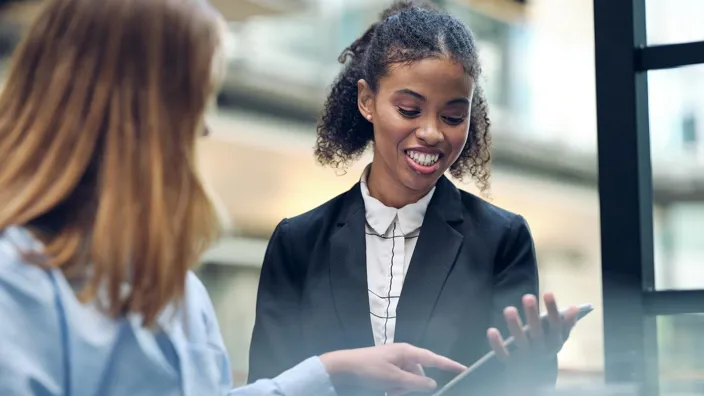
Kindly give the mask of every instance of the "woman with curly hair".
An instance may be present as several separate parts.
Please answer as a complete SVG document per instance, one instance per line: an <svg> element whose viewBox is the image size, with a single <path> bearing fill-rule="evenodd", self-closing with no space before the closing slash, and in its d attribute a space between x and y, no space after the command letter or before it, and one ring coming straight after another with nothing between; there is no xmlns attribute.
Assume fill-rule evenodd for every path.
<svg viewBox="0 0 704 396"><path fill-rule="evenodd" d="M319 126L315 154L319 163L341 169L359 158L370 145L373 149L373 160L352 189L305 214L281 221L271 239L262 269L250 356L250 381L275 375L301 358L337 349L404 342L422 346L469 365L492 348L507 364L486 365L469 392L508 394L494 385L509 383L498 378L510 372L511 384L538 386L554 385L557 371L556 355L575 319L575 307L561 320L552 293L544 297L551 319L549 329L540 328L538 305L538 271L531 234L524 219L457 188L443 175L447 171L457 179L473 179L483 192L489 188L491 151L487 103L480 85L480 64L475 40L468 28L455 18L427 4L403 0L396 3L339 57L345 66L328 97ZM515 337L522 353L507 355L499 328ZM427 372L441 384L452 378L445 373ZM522 323L517 306L532 329L528 335L521 331Z"/></svg>

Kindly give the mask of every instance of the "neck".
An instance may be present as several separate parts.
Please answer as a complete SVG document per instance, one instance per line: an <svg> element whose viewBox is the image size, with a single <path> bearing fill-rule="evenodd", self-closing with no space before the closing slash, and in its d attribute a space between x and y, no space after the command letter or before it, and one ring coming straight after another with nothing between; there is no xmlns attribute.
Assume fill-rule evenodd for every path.
<svg viewBox="0 0 704 396"><path fill-rule="evenodd" d="M409 189L398 180L392 177L386 165L377 161L373 161L367 176L367 185L371 196L387 206L398 209L410 204L418 202L423 197L434 187L430 186L427 190L421 191Z"/></svg>

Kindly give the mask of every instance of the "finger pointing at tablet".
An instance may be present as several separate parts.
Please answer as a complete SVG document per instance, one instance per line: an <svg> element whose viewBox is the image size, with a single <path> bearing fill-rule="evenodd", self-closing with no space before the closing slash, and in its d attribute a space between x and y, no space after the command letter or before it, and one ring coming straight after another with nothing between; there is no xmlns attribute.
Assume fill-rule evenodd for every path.
<svg viewBox="0 0 704 396"><path fill-rule="evenodd" d="M386 392L392 395L400 395L412 392L422 392L434 390L437 385L435 381L425 376L422 367L434 367L447 371L459 373L466 370L465 366L429 351L406 344L399 343L375 347L340 351L325 354L320 357L335 385L353 385Z"/></svg>

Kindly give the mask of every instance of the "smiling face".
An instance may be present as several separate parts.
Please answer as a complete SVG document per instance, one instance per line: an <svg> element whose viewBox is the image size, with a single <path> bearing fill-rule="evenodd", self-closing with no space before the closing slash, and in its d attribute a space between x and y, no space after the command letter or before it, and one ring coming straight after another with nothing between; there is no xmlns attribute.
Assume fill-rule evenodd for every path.
<svg viewBox="0 0 704 396"><path fill-rule="evenodd" d="M374 125L374 157L368 182L371 194L386 204L399 207L416 201L426 194L449 167L456 161L463 149L468 137L470 113L474 82L460 63L445 57L423 59L413 63L392 65L388 73L378 81L375 93L363 79L358 84L358 101L360 113Z"/></svg>

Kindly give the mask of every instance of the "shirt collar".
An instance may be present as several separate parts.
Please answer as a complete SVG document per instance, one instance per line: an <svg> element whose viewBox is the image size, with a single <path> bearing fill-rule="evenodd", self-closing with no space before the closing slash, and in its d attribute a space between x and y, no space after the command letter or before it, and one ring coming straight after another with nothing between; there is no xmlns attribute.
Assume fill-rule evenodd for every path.
<svg viewBox="0 0 704 396"><path fill-rule="evenodd" d="M421 226L429 203L435 191L435 187L418 201L407 205L399 209L388 207L375 198L370 195L367 183L367 179L371 165L370 163L365 169L361 176L360 185L362 195L365 207L365 214L366 220L370 227L379 235L385 235L395 218L398 216L398 223L402 235L408 235L418 230Z"/></svg>

